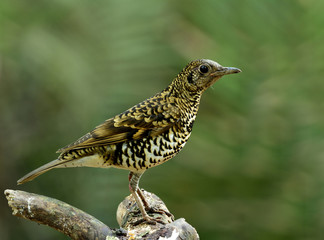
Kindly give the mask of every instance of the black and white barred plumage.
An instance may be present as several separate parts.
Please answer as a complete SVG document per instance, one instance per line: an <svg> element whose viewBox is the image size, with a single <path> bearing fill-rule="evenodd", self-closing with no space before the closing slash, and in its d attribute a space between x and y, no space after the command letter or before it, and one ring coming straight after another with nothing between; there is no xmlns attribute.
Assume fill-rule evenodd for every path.
<svg viewBox="0 0 324 240"><path fill-rule="evenodd" d="M60 156L56 160L44 165L28 174L19 180L18 185L32 180L43 173L54 168L75 167L79 167L83 166L105 168L114 167L131 171L132 175L137 174L136 182L132 186L136 196L139 178L146 169L159 165L175 156L184 146L190 136L195 119L197 114L202 93L223 75L241 72L236 68L229 68L223 67L214 61L202 59L193 61L186 66L171 83L166 89L159 93L116 116L107 120L96 128L73 143L59 150ZM139 199L136 199L137 203L141 210L144 218L148 217ZM130 185L133 183L130 178Z"/></svg>

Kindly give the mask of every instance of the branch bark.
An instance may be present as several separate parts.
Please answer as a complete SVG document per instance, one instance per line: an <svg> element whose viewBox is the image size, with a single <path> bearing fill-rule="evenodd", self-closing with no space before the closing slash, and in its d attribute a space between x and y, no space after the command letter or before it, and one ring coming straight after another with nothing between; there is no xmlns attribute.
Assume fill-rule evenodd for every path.
<svg viewBox="0 0 324 240"><path fill-rule="evenodd" d="M145 197L153 211L150 216L157 219L161 222L154 225L150 225L145 223L140 223L141 215L135 201L131 195L127 197L120 204L117 211L117 220L121 228L119 229L112 229L94 217L68 204L53 198L17 190L5 190L5 194L9 205L12 209L13 215L43 224L51 227L59 231L73 239L95 239L99 240L104 239L159 239L200 239L195 229L182 218L175 221L165 205L157 196L149 192L143 191Z"/></svg>
<svg viewBox="0 0 324 240"><path fill-rule="evenodd" d="M106 236L113 234L112 230L107 226L92 216L68 204L52 198L22 191L14 190L6 190L5 193L9 205L12 209L13 215L34 221L51 227L59 231L73 239L106 239Z"/></svg>

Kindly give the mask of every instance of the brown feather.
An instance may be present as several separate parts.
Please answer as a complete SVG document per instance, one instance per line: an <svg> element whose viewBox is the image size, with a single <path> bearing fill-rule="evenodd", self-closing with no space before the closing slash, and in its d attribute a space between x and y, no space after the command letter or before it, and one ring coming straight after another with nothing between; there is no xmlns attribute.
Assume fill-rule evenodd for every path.
<svg viewBox="0 0 324 240"><path fill-rule="evenodd" d="M154 136L162 133L166 131L176 123L180 117L180 111L174 103L174 99L167 101L165 97L159 94L142 102L120 114L107 120L92 131L83 136L73 143L65 147L58 150L57 152L64 152L73 149L77 149L101 145L114 144L131 140L137 140L149 136Z"/></svg>

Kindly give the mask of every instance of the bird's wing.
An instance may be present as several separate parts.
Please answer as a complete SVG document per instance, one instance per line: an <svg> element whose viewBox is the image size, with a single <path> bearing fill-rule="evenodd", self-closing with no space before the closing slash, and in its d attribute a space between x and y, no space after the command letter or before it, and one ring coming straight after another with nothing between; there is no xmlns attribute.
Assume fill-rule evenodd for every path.
<svg viewBox="0 0 324 240"><path fill-rule="evenodd" d="M136 140L146 137L160 134L172 127L180 118L180 109L176 106L175 101L171 101L161 97L156 96L142 102L122 113L112 118L107 120L92 131L82 137L75 142L65 147L58 150L58 152L64 152L69 150L103 145L114 144L127 141Z"/></svg>

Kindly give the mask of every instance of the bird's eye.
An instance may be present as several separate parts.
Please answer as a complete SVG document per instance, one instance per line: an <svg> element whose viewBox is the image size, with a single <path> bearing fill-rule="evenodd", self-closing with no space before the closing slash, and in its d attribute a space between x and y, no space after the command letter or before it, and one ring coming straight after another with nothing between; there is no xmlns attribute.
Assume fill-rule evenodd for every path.
<svg viewBox="0 0 324 240"><path fill-rule="evenodd" d="M199 69L201 73L207 73L209 70L208 66L204 65L201 65Z"/></svg>

